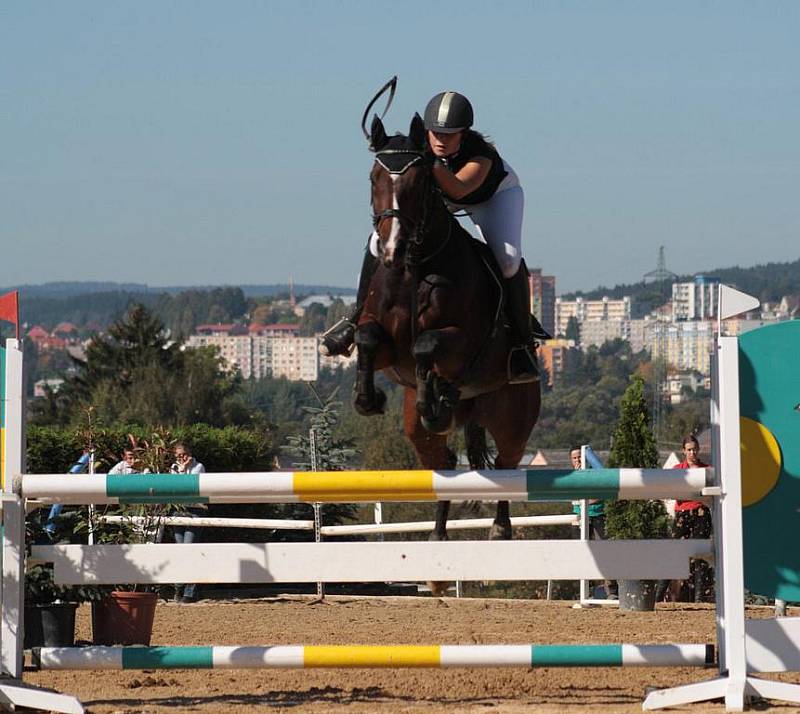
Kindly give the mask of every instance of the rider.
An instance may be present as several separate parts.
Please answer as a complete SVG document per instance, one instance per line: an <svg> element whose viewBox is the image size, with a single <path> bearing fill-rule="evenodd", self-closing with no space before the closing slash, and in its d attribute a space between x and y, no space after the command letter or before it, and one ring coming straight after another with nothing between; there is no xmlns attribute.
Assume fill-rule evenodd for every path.
<svg viewBox="0 0 800 714"><path fill-rule="evenodd" d="M438 94L429 101L424 116L429 149L433 156L433 175L451 211L465 209L490 248L503 275L510 316L518 340L509 357L509 381L514 384L539 380L539 372L535 356L535 335L533 331L527 270L522 262L521 237L524 195L517 176L492 145L479 133L471 129L473 122L473 109L468 99L459 93L447 91ZM352 350L355 326L367 296L370 282L378 264L375 241L373 236L362 267L356 304L352 314L335 325L323 335L321 350L328 355L349 354Z"/></svg>

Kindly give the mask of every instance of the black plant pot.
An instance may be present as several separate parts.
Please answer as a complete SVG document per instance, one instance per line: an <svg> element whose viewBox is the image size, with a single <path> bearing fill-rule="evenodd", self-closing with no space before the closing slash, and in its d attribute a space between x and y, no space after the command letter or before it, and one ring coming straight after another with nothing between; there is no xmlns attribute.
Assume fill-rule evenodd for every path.
<svg viewBox="0 0 800 714"><path fill-rule="evenodd" d="M24 612L24 648L73 646L75 638L75 616L78 605L74 603L51 603L47 604L26 606Z"/></svg>
<svg viewBox="0 0 800 714"><path fill-rule="evenodd" d="M655 611L656 595L658 581L654 580L618 580L619 607L621 610L642 611Z"/></svg>

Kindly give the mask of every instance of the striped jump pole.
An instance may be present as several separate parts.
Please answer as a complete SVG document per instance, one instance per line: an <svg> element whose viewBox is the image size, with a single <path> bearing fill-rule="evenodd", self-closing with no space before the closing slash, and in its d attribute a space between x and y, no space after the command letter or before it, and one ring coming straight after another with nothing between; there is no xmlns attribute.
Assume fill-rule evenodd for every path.
<svg viewBox="0 0 800 714"><path fill-rule="evenodd" d="M541 501L587 499L649 499L672 498L684 499L701 496L714 477L709 469L656 469L610 468L587 471L550 469L447 471L366 471L103 475L22 475L15 479L14 488L18 494L45 504L222 503L360 502L463 500Z"/></svg>
<svg viewBox="0 0 800 714"><path fill-rule="evenodd" d="M33 654L34 667L44 670L239 669L298 668L376 668L547 667L711 666L715 664L714 646L702 644L677 644L645 645L625 644L523 645L423 645L241 646L70 647L34 649Z"/></svg>

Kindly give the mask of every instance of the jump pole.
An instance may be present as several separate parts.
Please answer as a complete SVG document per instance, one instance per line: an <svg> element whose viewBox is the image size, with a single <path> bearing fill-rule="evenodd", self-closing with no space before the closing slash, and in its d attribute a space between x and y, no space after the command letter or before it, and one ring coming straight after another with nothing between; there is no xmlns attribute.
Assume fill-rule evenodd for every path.
<svg viewBox="0 0 800 714"><path fill-rule="evenodd" d="M506 500L520 502L587 499L634 499L687 498L700 496L713 480L713 471L701 468L677 470L620 468L591 470L551 469L444 471L423 470L409 471L272 472L254 473L154 474L79 474L66 477L62 474L16 476L13 490L25 498L44 504L59 503L77 505L87 504L228 503L400 502L450 500Z"/></svg>
<svg viewBox="0 0 800 714"><path fill-rule="evenodd" d="M230 669L311 668L368 668L547 667L650 667L656 666L702 667L715 665L714 645L696 644L635 645L631 644L548 645L433 645L231 646L38 648L33 651L33 667L44 670Z"/></svg>

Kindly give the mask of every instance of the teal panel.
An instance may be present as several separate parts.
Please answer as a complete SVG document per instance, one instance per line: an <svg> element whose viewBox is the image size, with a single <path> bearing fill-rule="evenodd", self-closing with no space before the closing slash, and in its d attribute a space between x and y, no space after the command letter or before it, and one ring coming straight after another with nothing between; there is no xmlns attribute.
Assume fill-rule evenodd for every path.
<svg viewBox="0 0 800 714"><path fill-rule="evenodd" d="M208 669L213 668L213 648L206 646L166 647L127 647L122 650L122 669Z"/></svg>
<svg viewBox="0 0 800 714"><path fill-rule="evenodd" d="M780 447L782 462L776 485L762 500L747 507L743 510L745 587L762 596L800 602L800 550L796 543L800 513L800 386L800 321L788 321L764 327L741 335L739 342L740 414L762 424L772 432Z"/></svg>
<svg viewBox="0 0 800 714"><path fill-rule="evenodd" d="M108 497L116 497L125 502L177 502L172 499L191 498L197 500L199 493L199 474L109 474L106 479L106 489ZM148 501L141 499L154 499Z"/></svg>
<svg viewBox="0 0 800 714"><path fill-rule="evenodd" d="M616 499L618 495L620 478L618 469L561 470L554 469L545 470L526 470L526 486L529 501L544 500L573 499Z"/></svg>
<svg viewBox="0 0 800 714"><path fill-rule="evenodd" d="M622 666L622 645L613 644L609 645L532 645L531 650L531 667L549 667L598 666Z"/></svg>

